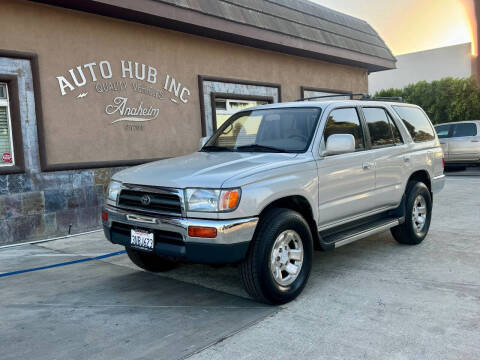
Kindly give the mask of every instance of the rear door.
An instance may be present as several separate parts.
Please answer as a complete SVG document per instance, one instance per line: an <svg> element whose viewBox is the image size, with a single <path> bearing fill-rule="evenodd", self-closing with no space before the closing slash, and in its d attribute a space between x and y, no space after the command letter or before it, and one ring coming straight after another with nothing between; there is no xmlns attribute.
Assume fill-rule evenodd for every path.
<svg viewBox="0 0 480 360"><path fill-rule="evenodd" d="M319 227L327 228L364 215L375 208L375 202L373 198L375 183L375 169L372 154L367 150L363 127L356 107L344 107L331 110L327 116L320 148L320 152L324 151L326 142L329 136L335 134L353 134L357 146L355 152L351 153L325 156L321 156L317 161L319 177Z"/></svg>
<svg viewBox="0 0 480 360"><path fill-rule="evenodd" d="M467 122L463 123L458 123L453 125L452 135L449 141L448 145L449 161L458 162L464 162L475 161L480 158L480 143L478 137L478 132L477 125L473 122Z"/></svg>
<svg viewBox="0 0 480 360"><path fill-rule="evenodd" d="M377 107L362 107L363 114L368 131L371 150L374 160L376 169L375 174L375 202L378 209L395 206L400 203L403 193L403 189L402 185L406 176L406 172L407 168L405 155L407 148L398 129L392 116L386 108L379 106Z"/></svg>

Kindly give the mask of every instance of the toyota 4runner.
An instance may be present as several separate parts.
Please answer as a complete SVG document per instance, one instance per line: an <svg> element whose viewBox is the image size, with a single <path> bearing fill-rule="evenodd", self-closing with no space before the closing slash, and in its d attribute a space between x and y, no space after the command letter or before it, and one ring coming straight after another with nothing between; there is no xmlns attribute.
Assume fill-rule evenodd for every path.
<svg viewBox="0 0 480 360"><path fill-rule="evenodd" d="M193 154L159 161L127 169L114 175L109 187L102 216L105 234L109 241L125 246L128 256L139 267L153 272L167 271L180 262L219 264L238 264L244 286L248 294L260 301L275 304L285 303L295 298L303 289L309 277L314 249L330 250L388 229L399 243L413 245L421 243L429 229L432 212L432 196L443 188L445 182L443 153L430 120L420 107L399 102L374 100L329 100L316 102L311 101L265 105L238 112L229 119Z"/></svg>

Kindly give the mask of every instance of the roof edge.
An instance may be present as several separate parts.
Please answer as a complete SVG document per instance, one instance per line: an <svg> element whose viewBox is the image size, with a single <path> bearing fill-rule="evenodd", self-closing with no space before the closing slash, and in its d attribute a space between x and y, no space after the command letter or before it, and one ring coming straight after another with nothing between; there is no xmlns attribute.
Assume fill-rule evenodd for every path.
<svg viewBox="0 0 480 360"><path fill-rule="evenodd" d="M35 2L131 21L228 42L283 53L341 64L364 68L371 72L393 69L395 68L395 61L361 53L346 49L318 43L308 40L224 19L187 9L164 3L147 0L85 0L81 1L69 0L29 0Z"/></svg>

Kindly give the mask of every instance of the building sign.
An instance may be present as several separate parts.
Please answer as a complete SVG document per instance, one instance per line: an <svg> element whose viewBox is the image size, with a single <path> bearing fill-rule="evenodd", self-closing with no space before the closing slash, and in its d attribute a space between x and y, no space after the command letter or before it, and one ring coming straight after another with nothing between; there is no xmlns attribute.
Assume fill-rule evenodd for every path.
<svg viewBox="0 0 480 360"><path fill-rule="evenodd" d="M143 130L143 126L132 125L131 123L149 122L158 119L167 102L175 106L181 106L188 103L191 95L190 89L182 85L182 82L170 74L163 73L153 66L129 60L121 60L117 63L104 60L97 62L92 62L76 66L68 70L65 74L57 76L59 93L62 97L72 95L76 101L84 101L88 107L90 97L102 96L104 100L102 107L103 116L108 118L111 124L126 122L125 130Z"/></svg>

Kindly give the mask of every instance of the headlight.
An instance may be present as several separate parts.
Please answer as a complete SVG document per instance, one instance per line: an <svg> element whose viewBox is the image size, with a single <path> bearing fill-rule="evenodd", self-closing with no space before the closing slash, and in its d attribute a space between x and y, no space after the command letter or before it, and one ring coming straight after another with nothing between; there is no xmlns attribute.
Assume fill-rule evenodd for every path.
<svg viewBox="0 0 480 360"><path fill-rule="evenodd" d="M186 202L188 211L197 212L221 212L232 211L236 209L240 201L241 191L240 189L219 190L215 189L186 189Z"/></svg>
<svg viewBox="0 0 480 360"><path fill-rule="evenodd" d="M115 181L111 181L108 187L107 194L107 199L112 201L116 202L119 194L121 190L122 186L123 185L119 182Z"/></svg>

